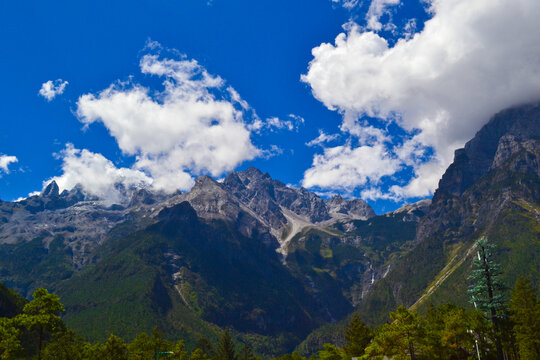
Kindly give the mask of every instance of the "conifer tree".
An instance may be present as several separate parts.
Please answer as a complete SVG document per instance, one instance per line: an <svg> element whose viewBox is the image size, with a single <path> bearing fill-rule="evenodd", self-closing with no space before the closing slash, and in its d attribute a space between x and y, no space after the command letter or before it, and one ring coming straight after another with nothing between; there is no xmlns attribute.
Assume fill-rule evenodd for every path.
<svg viewBox="0 0 540 360"><path fill-rule="evenodd" d="M524 360L540 359L540 302L536 292L531 285L529 280L522 276L517 281L514 290L512 291L510 305L511 319L515 325L513 329L518 346L520 358Z"/></svg>
<svg viewBox="0 0 540 360"><path fill-rule="evenodd" d="M343 335L345 340L345 345L343 349L348 358L359 357L363 355L367 346L370 342L373 337L373 334L370 328L364 324L361 318L358 313L354 313L352 318L348 326L345 330Z"/></svg>
<svg viewBox="0 0 540 360"><path fill-rule="evenodd" d="M228 330L225 330L222 335L216 349L214 353L214 360L238 360L235 350L235 345L232 339Z"/></svg>
<svg viewBox="0 0 540 360"><path fill-rule="evenodd" d="M503 316L505 307L504 302L504 295L505 287L500 279L501 269L499 264L495 261L494 256L496 249L495 245L488 243L487 238L484 236L478 240L476 244L477 250L477 257L474 261L474 267L468 279L473 281L469 291L472 301L477 308L484 312L494 325L495 333L495 340L497 351L497 356L499 360L503 360L502 346L500 336L499 319Z"/></svg>

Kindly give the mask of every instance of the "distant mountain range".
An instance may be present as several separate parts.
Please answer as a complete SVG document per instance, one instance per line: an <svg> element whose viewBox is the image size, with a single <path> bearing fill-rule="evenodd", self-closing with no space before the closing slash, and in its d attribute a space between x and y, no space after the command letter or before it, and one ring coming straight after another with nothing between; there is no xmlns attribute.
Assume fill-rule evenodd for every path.
<svg viewBox="0 0 540 360"><path fill-rule="evenodd" d="M540 105L528 105L507 110L496 115L463 149L457 150L454 162L445 173L433 198L378 216L362 199L322 198L302 188L289 187L254 168L231 173L220 183L207 176L200 176L190 192L169 195L141 189L118 188L124 193L122 204L113 204L90 196L80 187L60 193L56 183L50 183L42 193L19 202L0 202L0 281L28 297L36 287L44 286L58 293L67 307L66 323L90 339L103 340L110 332L129 338L141 331L149 331L157 324L169 336L182 337L192 344L201 336L215 338L219 328L230 327L240 340L251 343L260 353L278 354L291 350L307 337L299 349L309 352L327 339L337 340L344 319L356 309L371 324L383 322L387 313L401 303L422 310L428 304L449 301L467 304L466 279L474 249L474 240L484 233L500 247L506 283L511 284L520 273L529 274L538 281L540 237Z"/></svg>

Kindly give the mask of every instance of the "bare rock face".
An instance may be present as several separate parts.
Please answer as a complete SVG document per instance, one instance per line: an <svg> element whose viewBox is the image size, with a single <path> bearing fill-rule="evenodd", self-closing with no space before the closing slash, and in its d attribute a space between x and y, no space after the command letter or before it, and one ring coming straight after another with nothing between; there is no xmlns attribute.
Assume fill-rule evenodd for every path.
<svg viewBox="0 0 540 360"><path fill-rule="evenodd" d="M284 226L287 222L286 218L284 217L278 204L275 199L274 186L273 181L267 173L263 175L258 169L250 168L243 172L232 172L226 177L223 183L223 187L247 207L260 216L271 228L278 229Z"/></svg>
<svg viewBox="0 0 540 360"><path fill-rule="evenodd" d="M43 191L41 195L44 197L54 197L59 196L59 188L56 182L53 179Z"/></svg>
<svg viewBox="0 0 540 360"><path fill-rule="evenodd" d="M473 139L466 143L465 147L455 151L455 159L443 176L433 199L435 203L444 194L459 196L477 181L491 169L501 165L503 160L524 146L529 140L538 141L540 130L540 104L534 104L507 109L497 114L477 133Z"/></svg>
<svg viewBox="0 0 540 360"><path fill-rule="evenodd" d="M520 183L498 189L497 193L490 194L491 202L484 202L485 194L466 191L482 179L486 181L494 181L498 179L486 179L485 177L489 172L493 176L504 176L515 172L538 177L540 173L540 104L532 104L504 110L494 116L462 149L456 150L454 161L444 174L434 195L430 211L420 224L417 236L418 242L445 227L462 227L467 223L464 219L475 219L467 231L472 231L490 222L508 202L519 198L538 199L539 194L531 193L533 187ZM479 208L478 203L489 204L489 207ZM476 209L473 214L469 209ZM508 179L507 184L513 184Z"/></svg>
<svg viewBox="0 0 540 360"><path fill-rule="evenodd" d="M335 217L342 215L355 219L366 220L375 216L376 215L372 208L361 199L352 199L348 200L344 199L339 195L335 195L329 200L325 201L327 207L330 213Z"/></svg>

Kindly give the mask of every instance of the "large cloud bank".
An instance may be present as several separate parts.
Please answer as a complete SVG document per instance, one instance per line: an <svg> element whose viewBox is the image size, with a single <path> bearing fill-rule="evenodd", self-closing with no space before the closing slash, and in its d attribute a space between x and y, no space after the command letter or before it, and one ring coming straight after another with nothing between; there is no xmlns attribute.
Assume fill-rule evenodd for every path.
<svg viewBox="0 0 540 360"><path fill-rule="evenodd" d="M260 156L269 156L269 151L260 149L252 143L251 135L266 129L279 129L294 130L293 121L273 118L263 121L256 114L232 87L228 86L222 78L212 75L195 60L184 57L168 58L149 53L142 57L140 63L141 72L149 77L161 79L163 88L160 92L132 81L115 83L97 94L85 94L78 99L76 113L80 121L87 126L96 123L103 124L117 143L123 155L135 157L135 163L129 168L118 168L102 155L86 150L80 150L69 144L60 156L63 160L63 175L54 178L62 189L68 189L81 183L85 190L96 196L115 201L121 196L114 185L120 183L127 187L146 187L161 191L170 192L189 189L194 183L193 176L200 174L220 175L235 168L242 162ZM154 48L162 49L158 44L152 43Z"/></svg>
<svg viewBox="0 0 540 360"><path fill-rule="evenodd" d="M383 137L378 141L367 143L359 138L360 146L385 147L386 151L374 150L372 156L378 156L381 165L398 160L401 168L412 167L413 175L409 182L391 188L390 195L399 198L427 196L434 190L442 173L452 160L453 151L470 139L493 114L506 107L540 99L540 47L538 43L540 31L540 0L433 0L430 4L431 19L426 22L423 31L411 37L401 39L391 47L377 32L369 31L353 23L348 25L347 32L338 35L334 44L325 43L312 50L314 58L302 80L310 85L314 96L330 109L340 111L344 119L341 128L348 136L355 138L374 128L359 120L366 116L382 120L382 124L397 123L408 135L397 141ZM310 187L333 188L328 181L329 168L335 159L333 149L324 149L324 153L315 157L312 167L305 173L303 184ZM355 167L356 179L348 181L349 187L364 186L369 179L371 185L376 185L383 172L372 170L373 161L351 161L347 167L335 165L332 177L339 178L338 172L343 168L344 176L351 173L350 166ZM431 148L435 153L428 162L421 158ZM355 148L340 155L355 157ZM371 188L366 190L367 195L380 193ZM393 1L377 1L387 5ZM374 22L371 27L377 29Z"/></svg>

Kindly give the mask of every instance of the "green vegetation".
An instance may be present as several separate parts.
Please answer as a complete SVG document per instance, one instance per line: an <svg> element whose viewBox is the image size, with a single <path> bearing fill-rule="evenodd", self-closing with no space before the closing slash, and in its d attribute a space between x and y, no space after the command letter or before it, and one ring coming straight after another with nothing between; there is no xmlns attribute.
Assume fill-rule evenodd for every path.
<svg viewBox="0 0 540 360"><path fill-rule="evenodd" d="M517 282L512 294L509 306L511 314L510 318L513 324L513 330L518 348L520 358L524 360L531 360L540 358L540 300L537 295L529 280L524 277L520 277Z"/></svg>
<svg viewBox="0 0 540 360"><path fill-rule="evenodd" d="M65 326L60 316L64 309L58 296L40 288L34 292L34 299L26 304L21 313L13 317L0 318L0 359L87 360L108 359L112 360L153 359L157 356L161 359L202 360L260 360L247 344L237 343L227 330L221 332L219 340L215 342L203 337L198 340L190 352L182 340L168 341L156 326L151 334L139 333L129 342L111 333L104 343L90 343ZM480 310L471 310L450 303L435 307L431 305L424 316L401 306L389 314L391 321L378 327L373 330L364 324L358 313L354 313L343 334L344 344L325 343L309 360L319 360L382 359L386 358L420 360L475 359L479 353L482 359L494 358L497 353L497 332L487 313ZM509 303L510 317L503 326L508 334L502 342L505 359L518 360L538 359L540 355L540 300L530 281L522 277L516 283ZM308 360L296 352L276 357L275 360Z"/></svg>
<svg viewBox="0 0 540 360"><path fill-rule="evenodd" d="M111 333L105 342L92 344L86 341L72 330L67 329L59 315L64 312L64 308L58 296L42 288L38 288L33 295L33 300L27 303L20 314L13 317L0 317L0 360L35 358L39 360L112 360L151 359L157 358L164 359L195 360L258 360L251 348L244 343L243 347L233 341L228 331L223 332L219 341L215 346L206 338L201 338L194 349L190 353L185 349L184 340L174 342L166 340L156 326L151 334L141 333L137 334L129 344L121 338Z"/></svg>
<svg viewBox="0 0 540 360"><path fill-rule="evenodd" d="M436 307L429 305L425 316L401 306L389 314L390 321L379 326L372 331L363 324L358 314L354 315L342 335L346 342L341 346L328 343L323 345L321 349L309 358L312 360L349 360L354 357L367 360L372 359L420 360L435 359L475 359L479 356L483 359L496 359L499 333L491 320L491 312L486 313L480 310L473 310L448 303ZM509 306L510 318L499 323L504 333L501 350L505 359L540 359L540 300L530 282L524 278L520 278L516 283ZM296 352L276 358L280 360L307 360Z"/></svg>
<svg viewBox="0 0 540 360"><path fill-rule="evenodd" d="M476 307L483 311L493 324L496 335L496 340L497 356L499 360L503 360L503 355L500 332L501 330L500 320L504 318L504 312L505 308L503 300L505 287L500 280L501 271L500 266L493 258L497 247L487 242L487 237L483 237L476 242L477 258L474 262L474 267L469 279L474 282L469 290L472 301Z"/></svg>

